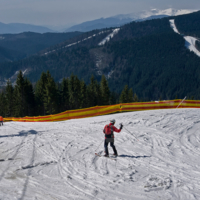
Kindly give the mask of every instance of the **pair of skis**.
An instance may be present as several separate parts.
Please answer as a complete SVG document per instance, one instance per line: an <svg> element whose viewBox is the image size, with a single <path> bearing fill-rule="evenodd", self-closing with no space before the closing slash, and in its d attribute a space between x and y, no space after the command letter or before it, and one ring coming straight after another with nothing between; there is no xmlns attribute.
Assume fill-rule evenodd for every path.
<svg viewBox="0 0 200 200"><path fill-rule="evenodd" d="M111 157L107 156L109 157L105 156L103 156L97 153L95 153L96 156L108 158L112 160L116 160L115 161L117 160L117 156Z"/></svg>

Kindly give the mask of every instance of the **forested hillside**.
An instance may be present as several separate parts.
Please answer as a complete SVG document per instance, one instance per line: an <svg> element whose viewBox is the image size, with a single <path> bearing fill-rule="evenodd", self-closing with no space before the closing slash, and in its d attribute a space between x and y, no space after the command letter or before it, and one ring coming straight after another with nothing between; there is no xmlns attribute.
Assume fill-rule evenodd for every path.
<svg viewBox="0 0 200 200"><path fill-rule="evenodd" d="M198 91L200 80L200 70L199 66L200 58L190 52L184 47L185 41L177 34L172 33L168 34L158 34L156 38L154 35L138 39L137 41L131 40L125 40L122 42L116 42L108 45L107 48L108 52L112 52L113 60L113 64L117 70L116 73L113 73L113 77L110 81L114 87L121 89L121 85L128 84L142 98L150 97L153 99L166 98L168 99L173 98L177 95L181 97L185 95L196 95L191 93L194 90Z"/></svg>
<svg viewBox="0 0 200 200"><path fill-rule="evenodd" d="M181 15L176 17L175 23L180 33L185 34L183 35L198 37L200 38L200 11L190 14L184 15Z"/></svg>
<svg viewBox="0 0 200 200"><path fill-rule="evenodd" d="M200 50L200 41L197 40L195 44L195 45L199 52Z"/></svg>
<svg viewBox="0 0 200 200"><path fill-rule="evenodd" d="M139 22L134 22L127 24L122 27L121 28L120 32L114 37L112 41L120 41L124 39L135 39L151 35L156 35L154 36L164 33L171 33L174 31L170 28L169 21L170 18L164 18L162 19L156 19L147 21Z"/></svg>
<svg viewBox="0 0 200 200"><path fill-rule="evenodd" d="M0 77L10 77L18 70L24 70L28 69L32 72L27 75L32 82L36 82L39 78L42 72L49 70L51 74L52 74L56 81L58 81L65 77L69 77L72 73L76 74L79 78L83 78L88 84L90 78L92 74L95 74L94 65L95 67L95 61L89 51L92 47L96 47L101 40L107 36L110 32L109 30L105 30L102 34L98 35L97 36L87 40L83 40L100 32L102 31L92 31L68 40L50 48L45 49L45 50L40 52L40 55L32 56L22 60L14 62L10 62L0 63L0 69L4 69L0 71ZM73 46L66 48L61 48L78 41L82 41ZM56 50L55 52L45 55L46 52L51 52L52 50Z"/></svg>
<svg viewBox="0 0 200 200"><path fill-rule="evenodd" d="M13 50L6 48L0 46L0 63L3 62L9 62L14 60L21 59L24 57L25 57L25 53L23 53Z"/></svg>
<svg viewBox="0 0 200 200"><path fill-rule="evenodd" d="M38 53L38 52L51 46L69 39L79 35L81 34L80 32L62 33L44 33L44 34L29 32L23 32L25 33L15 34L1 34L0 37L0 58L1 56L0 62L10 61L19 60L34 54Z"/></svg>
<svg viewBox="0 0 200 200"><path fill-rule="evenodd" d="M60 81L63 77L69 77L72 73L82 79L88 84L92 73L99 82L103 73L108 80L111 91L120 94L125 85L133 88L133 92L137 94L139 99L148 100L181 98L186 97L200 99L199 87L200 83L200 58L185 47L185 41L181 35L176 34L170 26L169 20L173 18L171 18L157 19L141 22L133 22L121 27L120 31L108 42L102 46L98 46L99 42L113 31L108 29L102 30L96 30L83 34L64 42L51 47L43 52L39 55L22 60L17 62L0 64L0 76L9 78L18 70L24 70L28 69L29 73L25 75L33 82L36 82L43 71L49 70L56 82ZM194 27L199 18L199 12L186 15L173 17L178 28L189 26L190 35L197 35L200 28L199 26ZM180 28L180 32L185 34L184 29Z"/></svg>
<svg viewBox="0 0 200 200"><path fill-rule="evenodd" d="M59 83L55 82L49 71L42 73L40 77L35 86L26 78L23 75L21 71L20 71L17 76L16 84L14 86L8 81L4 91L0 93L0 110L1 116L6 117L14 117L34 116L52 114L63 112L63 111L77 109L91 107L99 105L112 105L120 102L123 103L135 102L139 100L136 94L133 94L133 90L126 85L123 90L120 96L110 91L107 80L103 74L99 83L94 77L95 76L91 76L89 85L82 80L78 79L78 77L72 74L69 78L65 79L65 78Z"/></svg>

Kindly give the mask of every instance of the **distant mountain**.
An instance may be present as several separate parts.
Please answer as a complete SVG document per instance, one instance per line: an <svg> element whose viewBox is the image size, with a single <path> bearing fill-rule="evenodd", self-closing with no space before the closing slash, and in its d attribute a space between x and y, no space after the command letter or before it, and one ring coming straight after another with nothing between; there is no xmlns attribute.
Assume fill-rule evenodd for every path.
<svg viewBox="0 0 200 200"><path fill-rule="evenodd" d="M107 28L112 27L118 27L127 23L131 22L132 20L131 18L127 18L121 19L114 17L111 17L107 18L102 18L91 21L85 22L81 24L73 26L67 29L66 32L70 32L75 31L85 32L97 29Z"/></svg>
<svg viewBox="0 0 200 200"><path fill-rule="evenodd" d="M181 33L188 36L200 37L200 11L194 13L171 17L167 17L160 19L147 20L140 22L132 22L122 26L118 29L114 29L95 30L81 34L66 41L51 47L37 55L18 61L0 63L0 85L5 85L8 78L14 83L18 71L22 70L25 76L29 78L32 82L36 82L40 77L42 72L49 70L52 75L57 82L74 74L80 79L89 84L91 75L94 75L97 80L101 80L101 75L104 74L108 80L110 89L118 94L121 92L125 85L128 85L139 98L143 100L168 99L185 97L199 99L200 95L199 84L200 86L200 57L186 48L186 42L182 35L175 33L171 26L170 21L174 20L176 26ZM6 49L2 48L1 52L2 57L10 58ZM168 12L162 14L165 15L170 13ZM159 16L154 13L154 17ZM104 43L105 37L107 42Z"/></svg>
<svg viewBox="0 0 200 200"><path fill-rule="evenodd" d="M123 15L124 14L114 16L107 18L102 18L90 21L85 22L71 27L65 30L66 32L70 32L75 31L85 32L97 29L107 28L114 27L118 27L131 22L134 21L142 21L160 18L172 16L176 16L180 15L187 14L197 11L198 10L179 10L170 8L170 9L163 10L153 9L149 11L143 11L136 13L127 14Z"/></svg>
<svg viewBox="0 0 200 200"><path fill-rule="evenodd" d="M151 15L154 19L155 16L162 17L171 16L175 16L187 14L192 13L197 11L198 10L194 10L186 9L188 10L180 9L176 9L171 8L163 10L156 9L152 9L149 11L143 11L135 13L128 14L122 15L117 15L114 17L121 19L127 18L131 18L132 20L133 21L151 19Z"/></svg>
<svg viewBox="0 0 200 200"><path fill-rule="evenodd" d="M42 33L53 32L52 30L42 26L30 25L31 24L16 23L12 23L8 24L2 23L0 21L0 34L6 34L10 33L11 34L15 34L25 32L31 32Z"/></svg>

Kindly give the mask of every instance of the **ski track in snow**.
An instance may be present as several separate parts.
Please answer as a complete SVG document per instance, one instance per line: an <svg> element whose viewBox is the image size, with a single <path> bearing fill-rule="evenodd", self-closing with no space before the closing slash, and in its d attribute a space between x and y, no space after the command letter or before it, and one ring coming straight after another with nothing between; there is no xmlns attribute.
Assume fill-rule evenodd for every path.
<svg viewBox="0 0 200 200"><path fill-rule="evenodd" d="M200 114L198 109L172 109L168 110L146 111L125 113L59 122L47 123L39 123L7 122L0 129L0 199L13 200L45 199L53 200L57 199L62 200L68 199L83 200L93 199L102 200L111 200L115 199L119 200L132 199L142 200L157 199L166 200L171 199L196 200L200 199L200 162L198 158L200 155ZM117 120L116 126L119 127L119 123L123 121L124 127L121 133L115 133L115 143L119 156L116 160L95 156L95 152L103 154L103 144L97 149L104 138L102 131L104 127L113 117ZM109 145L110 155L113 151Z"/></svg>
<svg viewBox="0 0 200 200"><path fill-rule="evenodd" d="M191 51L193 51L196 55L200 57L200 53L197 49L195 45L195 42L200 39L198 39L194 37L188 36L184 36L185 42L186 49L187 48ZM175 32L179 34L180 34L180 33L177 28L175 24L175 20L173 19L171 20L169 20L171 28L175 31L173 32Z"/></svg>
<svg viewBox="0 0 200 200"><path fill-rule="evenodd" d="M74 43L69 44L60 48L49 51L43 54L44 55L42 56L47 55L49 54L60 50L66 48L76 45L82 42L93 38L104 33L109 32L109 30L107 31L102 31L96 34L93 34L93 35L83 39ZM115 29L112 34L114 35Z"/></svg>
<svg viewBox="0 0 200 200"><path fill-rule="evenodd" d="M175 32L179 34L180 34L180 33L177 28L175 24L175 20L173 19L171 20L169 20L171 28L175 31L173 32Z"/></svg>
<svg viewBox="0 0 200 200"><path fill-rule="evenodd" d="M98 44L100 46L104 45L106 42L110 41L111 37L112 38L119 32L120 28L115 28L117 29L114 29L112 33L111 33Z"/></svg>
<svg viewBox="0 0 200 200"><path fill-rule="evenodd" d="M78 44L82 42L90 39L97 36L110 31L110 30L106 31L102 31L96 34L92 34L94 35L87 37L89 38L85 38L82 40L78 41L74 43L69 44L60 48L49 51L43 54L43 56L55 52L59 50L73 46ZM99 46L103 45L107 42L111 40L110 39L114 37L114 35L115 35L119 32L120 28L113 29L113 32L111 33L104 39L98 44Z"/></svg>
<svg viewBox="0 0 200 200"><path fill-rule="evenodd" d="M184 39L186 40L185 45L189 50L194 52L194 53L200 57L200 53L196 48L195 44L198 39L195 38L190 36L185 36Z"/></svg>

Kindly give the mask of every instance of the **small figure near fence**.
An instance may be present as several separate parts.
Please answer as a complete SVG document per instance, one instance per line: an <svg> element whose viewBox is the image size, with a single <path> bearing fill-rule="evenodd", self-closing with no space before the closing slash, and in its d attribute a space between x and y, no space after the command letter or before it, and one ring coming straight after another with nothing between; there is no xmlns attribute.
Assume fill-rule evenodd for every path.
<svg viewBox="0 0 200 200"><path fill-rule="evenodd" d="M3 118L4 117L0 116L0 126L3 126Z"/></svg>

